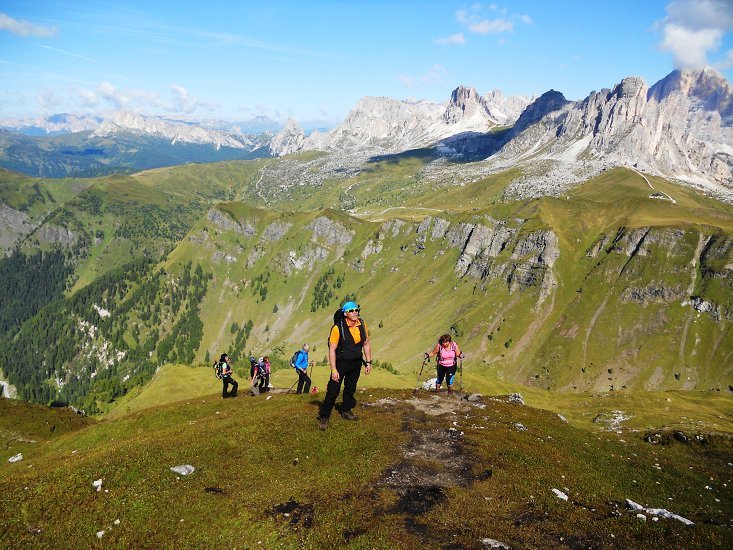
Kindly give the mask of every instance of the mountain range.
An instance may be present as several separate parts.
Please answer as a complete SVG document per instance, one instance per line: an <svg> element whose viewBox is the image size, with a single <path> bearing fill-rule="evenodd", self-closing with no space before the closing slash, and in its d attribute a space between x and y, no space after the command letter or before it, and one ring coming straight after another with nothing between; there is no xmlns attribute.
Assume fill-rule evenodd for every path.
<svg viewBox="0 0 733 550"><path fill-rule="evenodd" d="M329 131L312 131L308 136L295 120L289 120L278 133L243 133L243 126L179 121L119 111L110 117L56 115L35 121L0 121L0 166L32 175L58 176L99 174L164 166L187 161L202 162L286 155L303 151L324 151L359 156L360 161L371 156L428 148L434 156L457 162L482 162L471 167L485 175L514 166L525 166L525 179L515 185L518 194L556 194L613 166L629 166L696 186L728 201L733 187L733 86L712 68L699 71L674 71L650 87L639 77L628 77L610 89L591 92L584 100L567 101L561 93L551 90L537 97L504 96L499 89L480 96L473 87L458 86L446 102L402 101L381 97L366 97L360 100L341 124ZM260 120L249 128L263 129L271 121Z"/></svg>

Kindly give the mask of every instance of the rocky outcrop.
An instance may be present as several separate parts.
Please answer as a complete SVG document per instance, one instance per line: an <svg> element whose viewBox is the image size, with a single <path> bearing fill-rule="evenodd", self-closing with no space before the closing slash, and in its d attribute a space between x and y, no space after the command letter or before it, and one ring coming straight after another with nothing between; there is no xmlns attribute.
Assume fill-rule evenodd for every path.
<svg viewBox="0 0 733 550"><path fill-rule="evenodd" d="M549 114L562 109L572 103L565 99L563 94L554 90L550 90L543 94L533 102L524 110L512 129L510 136L516 136L526 129L538 122Z"/></svg>
<svg viewBox="0 0 733 550"><path fill-rule="evenodd" d="M74 232L64 227L46 224L45 224L38 230L37 235L39 240L50 243L58 243L66 246L70 246L74 244L78 237Z"/></svg>
<svg viewBox="0 0 733 550"><path fill-rule="evenodd" d="M312 242L322 242L328 245L348 245L353 239L354 233L339 223L334 221L324 216L320 216L307 225L306 229L312 232Z"/></svg>
<svg viewBox="0 0 733 550"><path fill-rule="evenodd" d="M641 170L688 182L730 199L731 195L719 189L716 183L733 189L733 86L711 68L700 71L675 71L650 88L638 77L624 78L615 88L593 92L581 102L567 102L555 92L543 95L523 112L501 150L492 160L501 161L520 160L548 160L563 166L565 172L576 172L579 181L610 166L636 166ZM534 183L545 185L535 178Z"/></svg>
<svg viewBox="0 0 733 550"><path fill-rule="evenodd" d="M329 255L329 250L321 246L307 246L299 256L295 251L289 251L289 262L293 269L298 270L307 269L309 272L313 270L317 262L323 262L327 260ZM289 275L290 271L286 269L286 274Z"/></svg>
<svg viewBox="0 0 733 550"><path fill-rule="evenodd" d="M627 288L621 293L620 298L622 302L634 302L644 306L654 303L668 303L684 300L687 296L684 288L679 285L673 287L667 286L660 282L657 282L641 288Z"/></svg>
<svg viewBox="0 0 733 550"><path fill-rule="evenodd" d="M398 219L394 219L384 223L381 229L381 231L387 235L391 234L392 237L395 238L399 236L404 228L408 227L407 223L403 221Z"/></svg>
<svg viewBox="0 0 733 550"><path fill-rule="evenodd" d="M0 251L12 248L17 241L33 231L35 226L30 217L27 213L17 210L4 203L0 203Z"/></svg>
<svg viewBox="0 0 733 550"><path fill-rule="evenodd" d="M256 229L252 223L248 221L241 223L236 221L228 215L215 208L211 208L207 214L207 219L213 222L220 229L224 231L234 231L247 237L253 237L256 233Z"/></svg>
<svg viewBox="0 0 733 550"><path fill-rule="evenodd" d="M506 97L497 89L480 98L475 88L460 86L452 92L449 102L438 103L426 101L400 101L384 97L364 97L356 104L342 124L326 134L315 132L302 142L302 150L318 150L343 151L375 146L386 152L398 152L408 149L429 146L452 136L469 133L482 134L488 132L497 125L511 125L533 98L518 96Z"/></svg>
<svg viewBox="0 0 733 550"><path fill-rule="evenodd" d="M273 155L278 156L282 156L302 150L306 137L303 130L294 119L288 119L284 128L274 136L270 144L270 149Z"/></svg>
<svg viewBox="0 0 733 550"><path fill-rule="evenodd" d="M277 221L269 224L262 233L261 241L271 243L276 242L282 239L292 226L292 224L287 222L281 222Z"/></svg>

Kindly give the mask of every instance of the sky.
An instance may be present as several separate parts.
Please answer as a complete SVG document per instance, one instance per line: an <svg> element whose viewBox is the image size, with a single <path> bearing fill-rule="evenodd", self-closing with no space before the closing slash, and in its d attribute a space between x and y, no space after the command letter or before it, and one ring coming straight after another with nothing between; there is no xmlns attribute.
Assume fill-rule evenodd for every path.
<svg viewBox="0 0 733 550"><path fill-rule="evenodd" d="M245 121L263 115L281 122L288 118L334 125L364 96L384 96L396 99L446 101L458 85L474 86L481 95L498 88L506 95L534 96L554 88L571 100L584 99L591 91L611 88L627 76L641 76L650 86L675 69L712 67L733 81L733 0L594 0L465 2L441 1L280 1L102 0L98 1L0 0L0 119L35 117L58 113L105 114L122 109L152 115L199 120Z"/></svg>

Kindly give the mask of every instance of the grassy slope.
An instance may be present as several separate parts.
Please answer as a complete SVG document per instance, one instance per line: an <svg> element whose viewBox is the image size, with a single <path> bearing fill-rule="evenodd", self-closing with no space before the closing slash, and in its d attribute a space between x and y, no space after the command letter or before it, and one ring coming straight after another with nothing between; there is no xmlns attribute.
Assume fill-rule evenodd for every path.
<svg viewBox="0 0 733 550"><path fill-rule="evenodd" d="M316 402L306 396L274 395L272 399L242 397L223 401L214 395L140 411L61 435L44 444L13 442L0 452L0 542L5 546L54 546L61 540L88 547L96 544L95 532L106 531L99 544L127 546L230 547L234 546L299 547L440 547L445 544L480 548L482 538L490 537L515 547L553 547L571 544L586 547L725 547L733 543L728 525L733 513L729 460L731 440L708 436L706 445L651 445L633 434L590 431L569 426L552 413L491 399L481 408L444 397L434 401L422 393L419 410L410 405L411 392L369 390L359 394L361 420L353 424L335 417L325 434L315 429ZM623 505L626 497L648 507L666 508L696 522L692 527L669 519L642 522ZM197 470L188 477L178 477L168 467L191 463ZM25 460L9 465L7 457L22 450ZM556 487L570 496L569 502L560 501L551 491ZM96 492L91 484L102 478L102 491ZM425 415L425 411L444 409L444 415Z"/></svg>
<svg viewBox="0 0 733 550"><path fill-rule="evenodd" d="M688 387L683 383L676 386L672 376L680 367L667 361L678 357L678 349L666 350L670 332L681 333L690 311L673 303L668 309L611 303L594 322L594 316L609 295L616 301L624 286L612 287L602 275L586 280L599 259L585 258L585 253L604 233L613 237L620 226L697 227L727 232L733 222L732 210L686 189L670 186L664 188L676 196L679 206L648 198L649 188L636 173L616 169L580 187L569 200L550 198L510 203L495 203L482 210L443 212L452 223L473 222L487 214L497 219L523 219L522 232L550 227L557 234L561 255L553 271L560 284L539 312L535 310L537 290L509 293L499 280L484 290L476 279L457 280L452 271L460 250L428 240L423 251L414 249L414 233L403 232L399 237L385 236L383 251L361 262L363 272L352 269L368 240L374 240L381 224L324 212L354 232L354 239L341 256L332 245L328 261L286 276L281 273L291 251L299 256L309 245L310 233L301 230L319 214L263 211L236 202L220 206L236 220L253 223L258 233L254 238L218 229L207 221L199 223L191 233L198 236L205 228L211 240L203 248L184 241L169 257L167 266L192 260L216 275L201 311L205 332L200 357L208 350L212 357L226 348L232 337L228 329L233 322L243 325L249 318L256 324L246 350L259 355L281 348L290 352L306 340L316 345L313 356L321 361L326 347L320 347L330 325L330 309L309 312L314 282L330 264L347 277L342 293L356 292L372 331L376 358L393 363L401 371L411 371L424 350L454 320L462 331L460 340L472 358L468 366L482 376L557 388L582 390L626 385L639 389L660 387L659 381L652 380L656 359L663 357L664 387ZM697 318L688 330L687 371L704 373L695 380L699 387L715 386L727 364L695 351L710 347L723 359L728 352L725 336L729 324L716 324L706 318ZM662 332L645 336L644 352L619 364L618 326L638 332L638 325L654 327L658 316L664 314L671 325ZM274 221L293 224L282 240L276 243L262 243L263 228ZM493 195L507 182L488 180L463 187L468 196ZM263 302L250 291L254 280L269 269L268 297ZM257 248L264 248L265 254L249 268L245 259ZM215 252L228 253L238 259L234 263L211 260ZM697 233L688 233L685 254L693 255ZM391 215L403 217L402 210L372 213L382 221ZM617 254L608 269L619 269L626 258ZM640 344L630 337L626 347L636 349ZM672 274L685 265L669 264ZM511 250L505 251L499 261L508 261ZM616 373L606 385L609 367ZM553 371L544 376L541 371L549 365ZM638 371L638 364L650 364Z"/></svg>

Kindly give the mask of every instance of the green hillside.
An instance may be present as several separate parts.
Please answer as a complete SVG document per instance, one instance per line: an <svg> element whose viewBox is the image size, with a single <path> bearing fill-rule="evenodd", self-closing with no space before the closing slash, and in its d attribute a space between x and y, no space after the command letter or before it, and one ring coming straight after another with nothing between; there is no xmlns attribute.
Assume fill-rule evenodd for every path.
<svg viewBox="0 0 733 550"><path fill-rule="evenodd" d="M570 426L557 414L512 402L506 397L459 399L419 392L370 389L360 392L357 423L334 418L327 432L318 431L315 419L317 402L307 396L277 394L221 400L214 393L82 426L34 442L41 418L24 427L17 423L34 406L16 401L0 418L16 420L18 435L0 450L0 543L4 547L55 547L62 541L78 546L170 547L255 547L440 548L447 547L481 548L488 538L512 547L725 548L733 544L730 464L731 437L700 432L649 432L645 435L625 430L602 431ZM630 502L678 515L676 520L632 509ZM181 465L193 465L194 472L183 477L169 469ZM48 410L46 425L58 417L56 411ZM22 452L22 461L7 461ZM101 479L99 490L92 483Z"/></svg>

